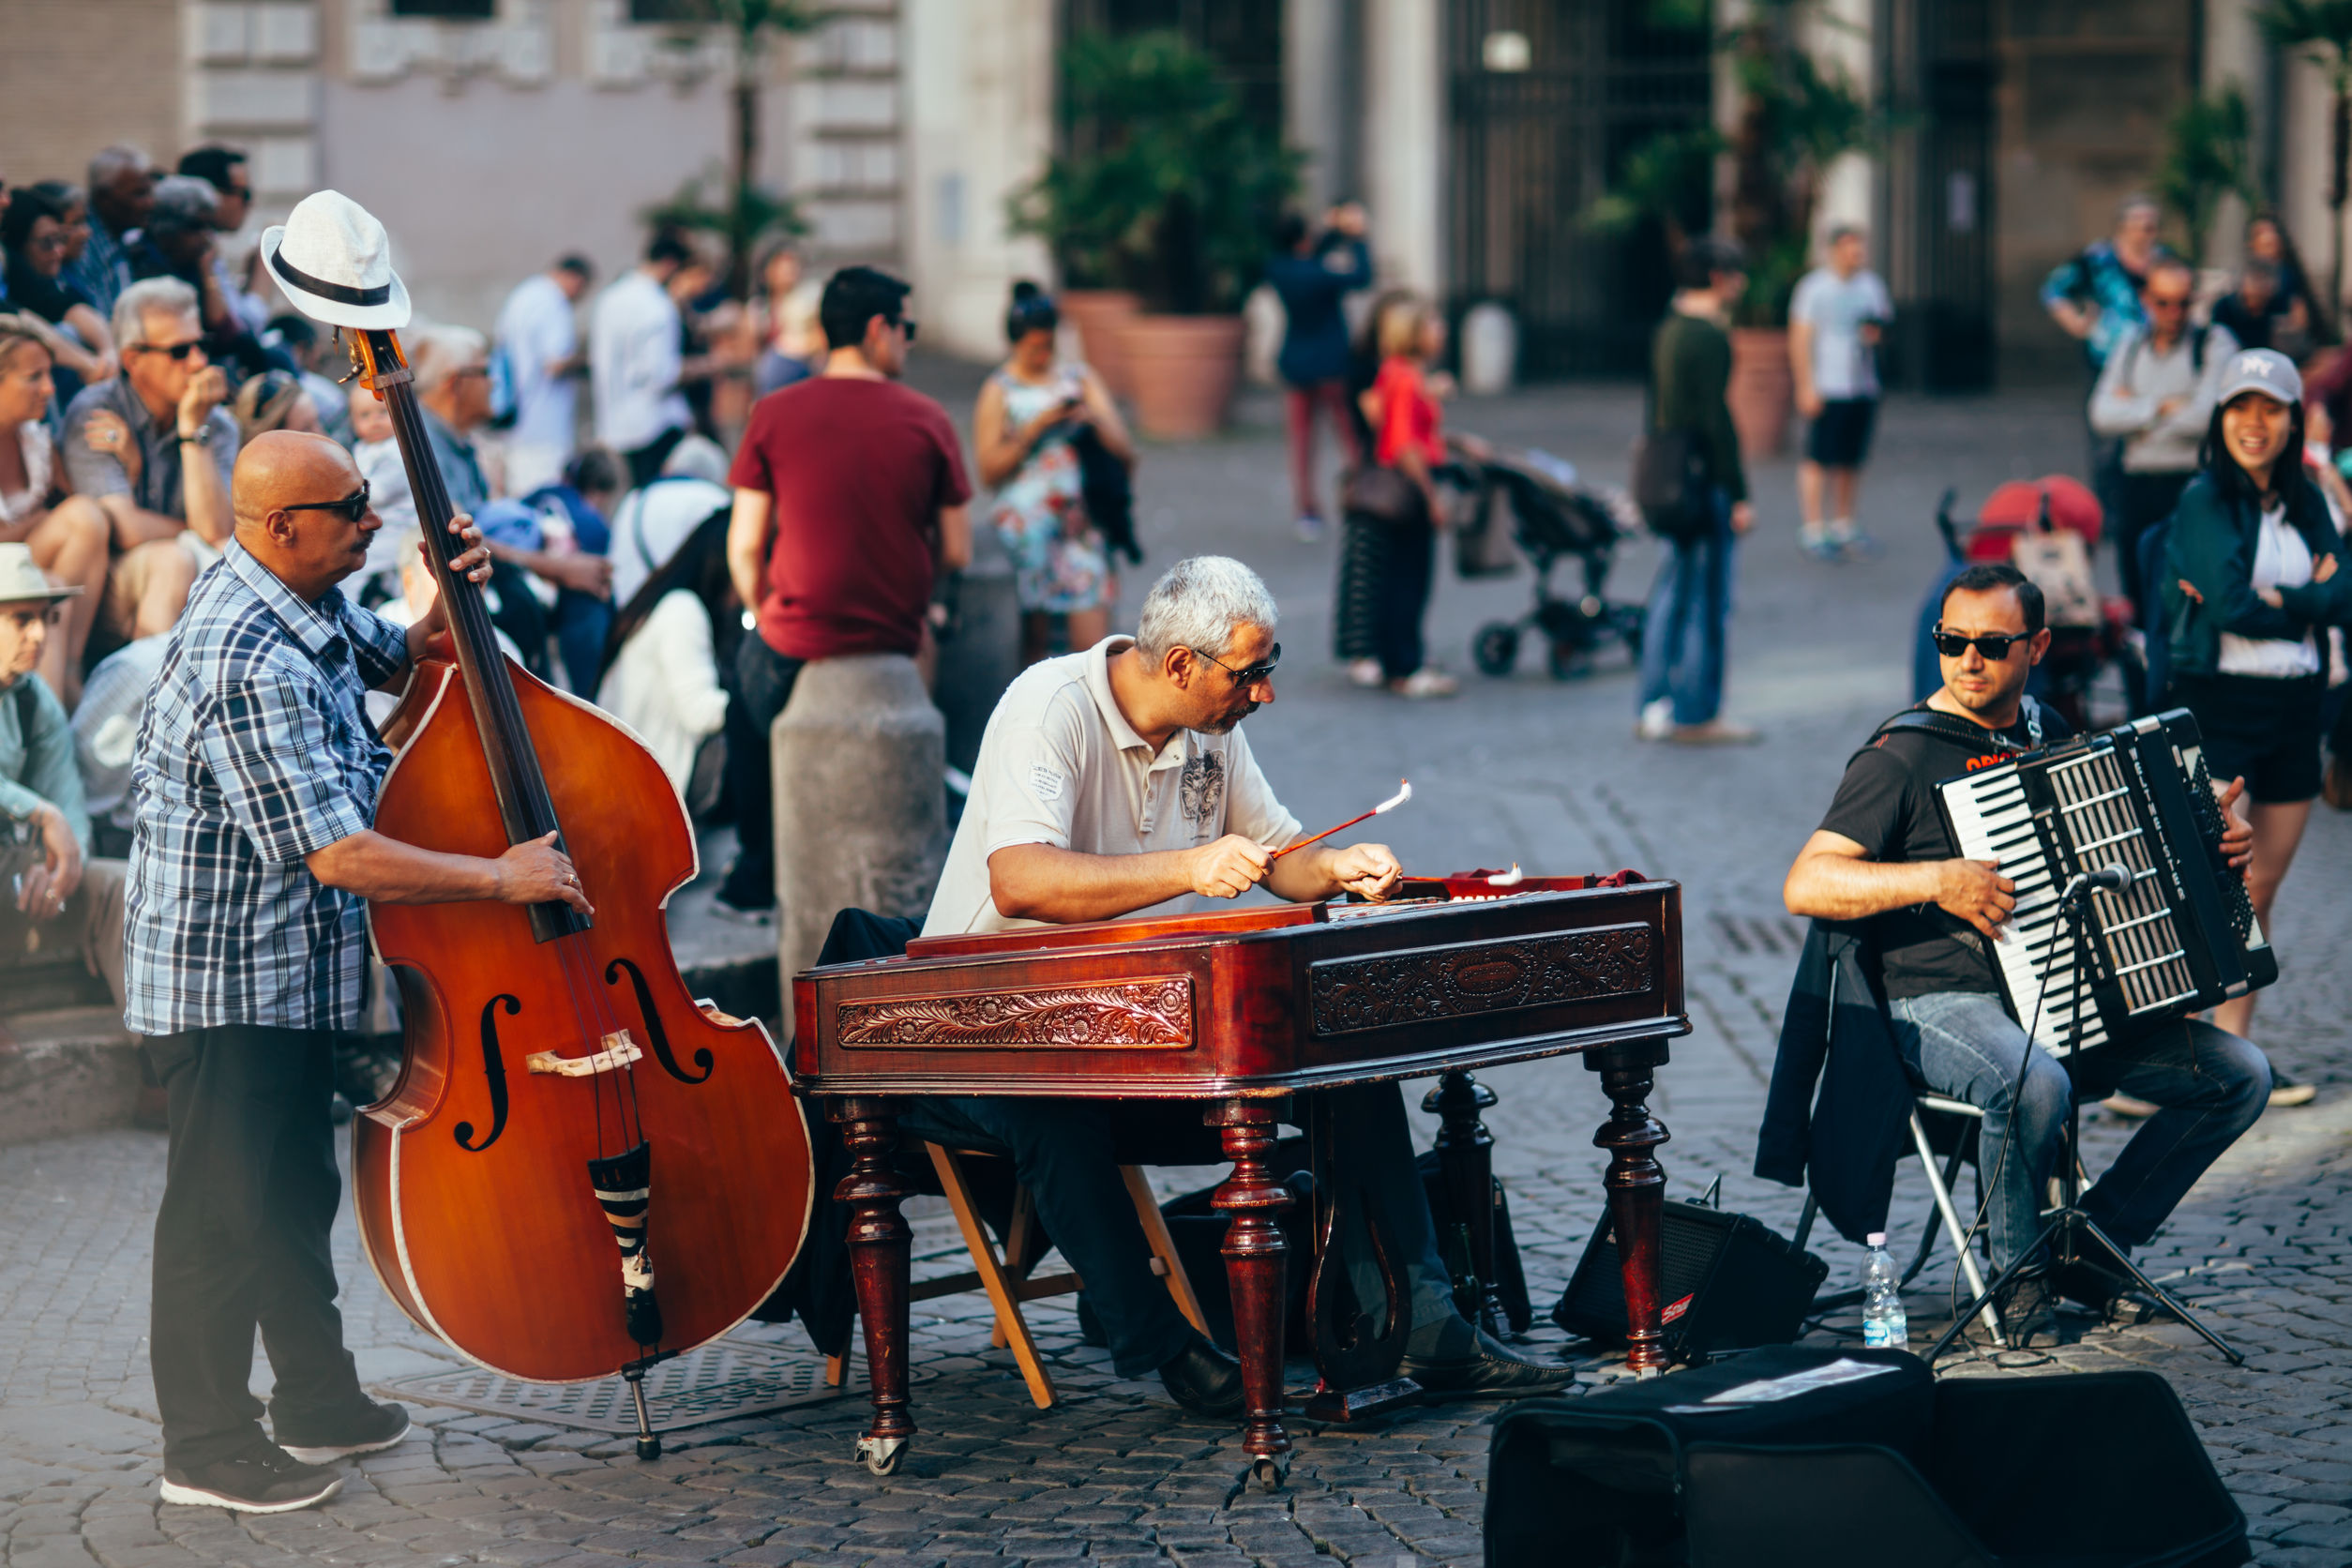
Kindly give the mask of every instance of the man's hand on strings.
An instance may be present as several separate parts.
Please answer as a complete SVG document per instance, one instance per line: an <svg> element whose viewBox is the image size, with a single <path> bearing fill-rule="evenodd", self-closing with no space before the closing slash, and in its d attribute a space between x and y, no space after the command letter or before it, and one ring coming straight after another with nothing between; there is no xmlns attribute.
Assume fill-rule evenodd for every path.
<svg viewBox="0 0 2352 1568"><path fill-rule="evenodd" d="M1403 877L1401 866L1388 846L1379 844L1360 844L1330 852L1324 872L1336 887L1367 899L1380 900L1391 896Z"/></svg>
<svg viewBox="0 0 2352 1568"><path fill-rule="evenodd" d="M460 536L467 547L452 564L452 570L478 587L489 581L491 568L490 550L468 513L452 516L448 531ZM446 608L443 596L437 593L430 607L413 626L409 641L413 659L430 638L446 629ZM430 568L431 558L430 544L420 540L418 550Z"/></svg>
<svg viewBox="0 0 2352 1568"><path fill-rule="evenodd" d="M559 835L552 832L538 838L512 846L494 862L497 871L497 897L503 902L526 905L563 901L583 916L593 916L595 911L586 898L573 861L554 845Z"/></svg>
<svg viewBox="0 0 2352 1568"><path fill-rule="evenodd" d="M1272 856L1266 847L1243 835L1229 834L1192 852L1191 880L1193 891L1200 896L1229 899L1237 897L1266 879Z"/></svg>

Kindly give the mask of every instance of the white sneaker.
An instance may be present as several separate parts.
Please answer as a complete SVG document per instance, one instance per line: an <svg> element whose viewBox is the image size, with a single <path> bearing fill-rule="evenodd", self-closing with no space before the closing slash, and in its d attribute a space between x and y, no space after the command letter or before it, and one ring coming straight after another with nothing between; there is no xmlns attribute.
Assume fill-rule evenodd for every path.
<svg viewBox="0 0 2352 1568"><path fill-rule="evenodd" d="M1304 514L1297 519L1294 525L1295 535L1301 543L1314 543L1323 539L1327 531L1325 521L1320 516L1313 514Z"/></svg>
<svg viewBox="0 0 2352 1568"><path fill-rule="evenodd" d="M1363 658L1349 662L1347 669L1347 676L1351 685L1365 688L1378 688L1384 684L1383 671L1380 660L1372 658Z"/></svg>
<svg viewBox="0 0 2352 1568"><path fill-rule="evenodd" d="M1399 695L1413 700L1452 697L1458 691L1458 683L1451 676L1441 671L1425 667L1400 680L1390 684L1390 689Z"/></svg>
<svg viewBox="0 0 2352 1568"><path fill-rule="evenodd" d="M1637 740L1661 741L1669 737L1675 728L1671 699L1662 698L1644 705L1638 713L1636 732Z"/></svg>

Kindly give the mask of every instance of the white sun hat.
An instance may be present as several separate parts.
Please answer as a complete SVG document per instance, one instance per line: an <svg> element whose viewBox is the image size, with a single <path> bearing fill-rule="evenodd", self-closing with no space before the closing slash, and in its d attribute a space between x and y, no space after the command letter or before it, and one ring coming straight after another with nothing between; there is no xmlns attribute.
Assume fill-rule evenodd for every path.
<svg viewBox="0 0 2352 1568"><path fill-rule="evenodd" d="M331 189L312 193L294 206L286 224L269 227L262 234L261 252L270 276L303 312L328 324L358 329L396 329L409 323L412 308L407 291L389 264L387 237L382 223L349 197Z"/></svg>
<svg viewBox="0 0 2352 1568"><path fill-rule="evenodd" d="M83 593L82 586L57 587L51 583L36 563L30 546L23 543L0 543L0 607L33 602L50 603Z"/></svg>

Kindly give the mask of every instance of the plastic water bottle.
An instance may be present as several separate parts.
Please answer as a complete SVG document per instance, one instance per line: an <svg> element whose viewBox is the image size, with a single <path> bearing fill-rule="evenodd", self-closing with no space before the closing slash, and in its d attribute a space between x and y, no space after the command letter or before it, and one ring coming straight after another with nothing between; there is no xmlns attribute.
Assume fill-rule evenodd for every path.
<svg viewBox="0 0 2352 1568"><path fill-rule="evenodd" d="M1874 1231L1865 1238L1870 1249L1864 1272L1863 1340L1865 1347L1901 1349L1907 1345L1907 1321L1906 1309L1898 1289L1898 1272L1886 1248L1886 1233Z"/></svg>

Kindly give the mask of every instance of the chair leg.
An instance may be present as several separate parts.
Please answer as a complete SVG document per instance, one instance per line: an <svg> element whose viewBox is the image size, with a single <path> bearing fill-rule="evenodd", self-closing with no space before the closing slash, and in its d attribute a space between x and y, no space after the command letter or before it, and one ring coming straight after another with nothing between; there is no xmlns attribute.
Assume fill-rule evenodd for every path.
<svg viewBox="0 0 2352 1568"><path fill-rule="evenodd" d="M833 1355L826 1358L824 1380L828 1387L840 1387L844 1380L846 1368L846 1355Z"/></svg>
<svg viewBox="0 0 2352 1568"><path fill-rule="evenodd" d="M1163 1215L1140 1167L1127 1165L1120 1168L1141 1225L1169 1290L1181 1313L1204 1338L1210 1334L1205 1319Z"/></svg>
<svg viewBox="0 0 2352 1568"><path fill-rule="evenodd" d="M1016 1183L1003 1255L1007 1278L1017 1282L1026 1280L1031 1269L1028 1255L1034 1214L1034 1199L1028 1187ZM1002 1320L992 1327L991 1348L1004 1349L1009 1341Z"/></svg>
<svg viewBox="0 0 2352 1568"><path fill-rule="evenodd" d="M1968 1235L1952 1200L1948 1183L1937 1171L1934 1153L1916 1107L1909 1117L1910 1132L1930 1184L1936 1206L1956 1248L1964 1275L1969 1285L1971 1301L1983 1296L1983 1283ZM1980 1309L1980 1317L1997 1347L2004 1347L1998 1319L1992 1303L1986 1299Z"/></svg>
<svg viewBox="0 0 2352 1568"><path fill-rule="evenodd" d="M1025 1322L1003 1264L973 1207L960 1163L954 1152L931 1142L927 1147L974 1264L992 1306L1002 1344L1009 1343L1034 1404L1040 1409L1050 1409L1055 1400L1054 1390Z"/></svg>

